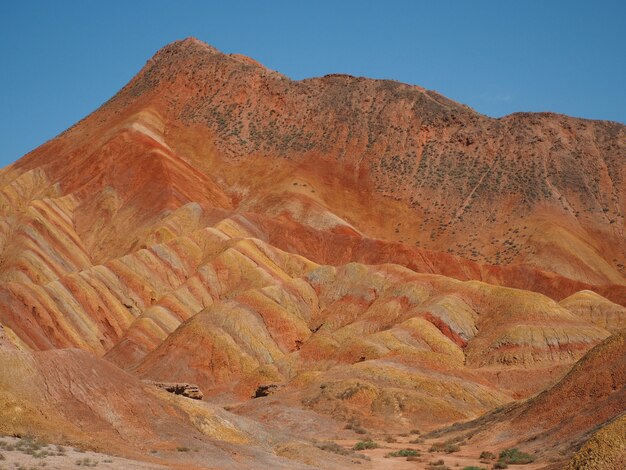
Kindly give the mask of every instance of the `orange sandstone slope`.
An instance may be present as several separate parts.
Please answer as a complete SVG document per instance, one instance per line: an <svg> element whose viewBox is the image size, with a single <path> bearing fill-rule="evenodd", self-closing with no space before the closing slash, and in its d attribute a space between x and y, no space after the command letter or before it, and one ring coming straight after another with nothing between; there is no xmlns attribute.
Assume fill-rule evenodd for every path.
<svg viewBox="0 0 626 470"><path fill-rule="evenodd" d="M517 446L540 457L566 461L579 448L567 468L590 468L605 469L622 468L618 463L626 459L626 444L623 433L626 397L626 330L622 329L589 351L570 371L566 376L555 385L533 398L474 421L451 429L450 434L462 432L471 444L486 449Z"/></svg>
<svg viewBox="0 0 626 470"><path fill-rule="evenodd" d="M285 428L310 437L324 437L356 419L372 429L422 427L426 429L477 416L513 399L529 396L556 382L586 351L626 324L626 239L624 235L626 128L619 124L547 114L519 114L493 120L431 91L395 82L340 76L293 81L241 56L226 55L192 38L165 46L112 100L65 132L0 172L0 324L13 347L21 383L4 378L2 391L28 404L17 384L33 383L33 397L52 379L33 381L32 368L65 368L91 391L105 384L77 372L85 363L102 373L119 396L132 386L135 393L146 393L137 378L198 383L210 402L227 403L262 429L279 415ZM65 419L49 409L64 404L68 391L59 383L49 401L32 398L31 409L48 417L49 427ZM174 404L130 440L166 432ZM30 415L11 416L11 429L35 428ZM260 385L276 385L275 397L249 400ZM86 413L85 424L102 418ZM121 408L120 423L132 420ZM86 352L49 351L72 347ZM102 440L115 431L107 424ZM151 410L164 406L157 396Z"/></svg>
<svg viewBox="0 0 626 470"><path fill-rule="evenodd" d="M71 349L30 352L17 349L0 324L0 415L0 435L35 436L47 442L81 447L181 469L222 468L252 469L256 468L313 469L307 462L315 462L326 468L350 468L351 460L323 452L311 445L285 434L277 428L268 427L225 411L220 407L170 394L144 383L120 370L113 365L84 351ZM179 449L189 449L189 453L181 453ZM288 453L283 450L288 447L294 450Z"/></svg>
<svg viewBox="0 0 626 470"><path fill-rule="evenodd" d="M547 114L517 114L494 120L430 91L396 82L335 75L295 82L252 61L226 55L192 38L171 44L158 52L132 81L100 109L57 138L23 158L4 173L4 182L30 171L67 194L80 198L81 206L74 209L78 234L94 261L109 259L151 241L137 229L148 221L191 201L217 217L223 210L294 221L317 231L405 244L456 255L488 265L524 265L592 285L624 284L626 248L624 238L626 132L622 124ZM104 231L93 231L93 212L113 218ZM290 248L289 233L273 233L277 246ZM320 252L318 262L333 260ZM132 227L116 227L132 220Z"/></svg>

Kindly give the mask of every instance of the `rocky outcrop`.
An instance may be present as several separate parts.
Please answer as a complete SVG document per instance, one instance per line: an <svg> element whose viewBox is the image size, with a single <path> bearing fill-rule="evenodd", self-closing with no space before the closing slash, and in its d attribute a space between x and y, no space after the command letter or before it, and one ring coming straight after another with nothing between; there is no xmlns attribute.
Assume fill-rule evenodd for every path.
<svg viewBox="0 0 626 470"><path fill-rule="evenodd" d="M144 380L144 382L166 391L177 395L181 395L185 397L197 400L202 400L203 394L197 385L194 385L186 383L171 383L159 382Z"/></svg>

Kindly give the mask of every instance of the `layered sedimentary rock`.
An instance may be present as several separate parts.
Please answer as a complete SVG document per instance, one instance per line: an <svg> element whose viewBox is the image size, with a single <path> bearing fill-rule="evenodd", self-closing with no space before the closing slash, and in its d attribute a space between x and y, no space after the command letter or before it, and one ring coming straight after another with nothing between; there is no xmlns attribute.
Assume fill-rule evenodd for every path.
<svg viewBox="0 0 626 470"><path fill-rule="evenodd" d="M391 81L335 75L295 82L248 59L223 53L190 38L164 47L119 93L84 120L0 172L0 343L16 371L2 382L1 392L33 413L7 414L5 433L19 428L46 433L65 418L55 408L73 400L71 384L84 382L85 401L74 410L82 425L67 430L76 442L88 440L80 431L104 421L100 444L132 420L128 406L156 412L128 442L142 441L142 432L175 443L181 437L168 435L170 426L190 426L181 409L196 423L208 408L159 393L142 381L197 384L207 401L224 404L243 415L274 425L276 413L286 429L323 436L357 420L372 429L429 429L478 416L515 399L527 398L557 383L586 352L626 325L626 251L624 215L626 208L626 130L622 124L548 114L517 114L494 120L429 90ZM91 393L118 411L118 425L92 407ZM283 452L300 459L309 452L270 448L254 440L272 459ZM120 404L125 393L145 394L149 403ZM599 413L581 426L599 425L610 416ZM271 387L273 393L253 399L260 387ZM29 382L34 392L54 388L41 396L23 392ZM66 382L48 375L56 372L72 379ZM81 367L99 371L97 380ZM37 412L49 417L41 424Z"/></svg>
<svg viewBox="0 0 626 470"><path fill-rule="evenodd" d="M464 425L452 429L451 433L464 433L472 443L485 447L494 446L506 447L519 446L541 457L563 460L579 449L567 468L619 468L618 462L622 462L626 454L623 436L619 434L623 429L624 404L626 400L626 330L621 330L587 352L566 375L562 380L535 397Z"/></svg>

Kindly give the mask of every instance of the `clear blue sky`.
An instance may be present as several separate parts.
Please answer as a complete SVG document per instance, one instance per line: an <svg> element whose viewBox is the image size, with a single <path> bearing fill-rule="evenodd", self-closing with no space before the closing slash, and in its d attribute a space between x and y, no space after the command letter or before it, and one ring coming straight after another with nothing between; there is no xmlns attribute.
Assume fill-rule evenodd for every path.
<svg viewBox="0 0 626 470"><path fill-rule="evenodd" d="M626 122L626 0L477 0L387 1L266 0L250 1L132 0L120 1L58 0L52 1L0 0L0 167L5 165L51 138L97 108L127 82L159 48L172 41L193 35L225 52L241 52L294 79L339 72L378 78L389 78L434 89L485 114L496 117L517 111L551 111L583 117Z"/></svg>

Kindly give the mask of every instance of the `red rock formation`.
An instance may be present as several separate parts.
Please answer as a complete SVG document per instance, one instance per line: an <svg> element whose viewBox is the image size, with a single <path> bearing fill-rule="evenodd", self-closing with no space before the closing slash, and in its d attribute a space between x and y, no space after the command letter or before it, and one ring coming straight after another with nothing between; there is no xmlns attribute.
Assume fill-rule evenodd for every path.
<svg viewBox="0 0 626 470"><path fill-rule="evenodd" d="M261 384L281 384L272 396L297 416L310 412L321 422L358 419L374 428L438 425L475 417L509 400L529 396L556 382L585 352L623 326L626 303L626 253L624 214L626 210L626 127L617 123L577 119L553 114L517 114L494 120L429 90L401 83L335 75L295 82L242 56L226 55L192 38L165 46L115 97L71 128L0 172L0 318L6 347L53 358L59 348L80 348L110 361L101 374L198 384L213 401L248 401ZM263 399L239 407L253 417ZM27 416L13 427L30 426Z"/></svg>

